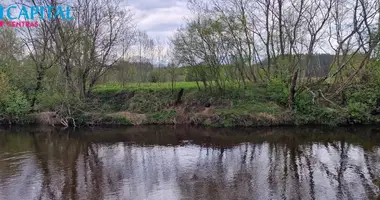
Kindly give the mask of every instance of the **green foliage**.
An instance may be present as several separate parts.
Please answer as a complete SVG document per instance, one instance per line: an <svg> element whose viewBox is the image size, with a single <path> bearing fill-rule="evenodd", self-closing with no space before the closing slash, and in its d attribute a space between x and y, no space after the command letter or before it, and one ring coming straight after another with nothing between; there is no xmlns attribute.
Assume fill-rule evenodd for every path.
<svg viewBox="0 0 380 200"><path fill-rule="evenodd" d="M4 99L9 89L9 82L8 78L5 73L1 73L0 71L0 100Z"/></svg>
<svg viewBox="0 0 380 200"><path fill-rule="evenodd" d="M60 106L65 105L74 105L79 106L80 102L79 102L77 97L72 95L65 97L65 95L55 90L43 90L37 95L38 109L43 111L50 110L57 110Z"/></svg>
<svg viewBox="0 0 380 200"><path fill-rule="evenodd" d="M8 92L5 99L3 100L2 104L5 112L8 116L15 117L25 117L26 115L30 110L30 106L28 101L23 93L19 90L10 89Z"/></svg>
<svg viewBox="0 0 380 200"><path fill-rule="evenodd" d="M160 82L160 77L161 79L159 72L157 71L152 71L152 73L150 75L150 81L151 83L155 83Z"/></svg>
<svg viewBox="0 0 380 200"><path fill-rule="evenodd" d="M39 94L37 99L39 104L40 109L45 110L53 110L58 107L57 106L61 105L62 101L64 97L58 93L54 93L44 92L40 94Z"/></svg>
<svg viewBox="0 0 380 200"><path fill-rule="evenodd" d="M223 117L223 119L222 126L225 127L234 127L236 124L236 119L234 119L234 117L230 115L225 115L221 117Z"/></svg>
<svg viewBox="0 0 380 200"><path fill-rule="evenodd" d="M118 119L117 117L118 123L118 124L123 125L132 125L132 122L124 117L119 117Z"/></svg>
<svg viewBox="0 0 380 200"><path fill-rule="evenodd" d="M313 102L313 97L310 93L304 92L302 92L296 96L295 107L295 111L301 113L308 113L310 114L314 112L318 106Z"/></svg>
<svg viewBox="0 0 380 200"><path fill-rule="evenodd" d="M350 123L368 123L372 120L372 116L369 114L378 107L379 107L378 103L380 98L379 90L375 87L368 87L364 88L360 87L362 88L354 88L346 92L347 104L347 111Z"/></svg>
<svg viewBox="0 0 380 200"><path fill-rule="evenodd" d="M320 124L333 125L338 125L345 122L345 113L342 113L342 112L335 109L322 107L318 109L316 113L317 118Z"/></svg>
<svg viewBox="0 0 380 200"><path fill-rule="evenodd" d="M302 125L303 124L320 124L329 125L333 126L345 123L346 114L343 110L339 110L332 108L328 107L325 105L318 104L315 102L313 102L313 97L310 93L304 92L296 96L295 108L296 124Z"/></svg>
<svg viewBox="0 0 380 200"><path fill-rule="evenodd" d="M5 73L0 73L0 111L6 115L12 117L20 118L26 116L30 109L30 106L28 101L25 95L19 90L10 86L8 78Z"/></svg>
<svg viewBox="0 0 380 200"><path fill-rule="evenodd" d="M309 110L310 110L310 113L296 113L296 124L300 125L309 124L319 124L333 126L339 125L345 123L346 119L345 113L342 113L342 112L335 109L323 107L312 106Z"/></svg>
<svg viewBox="0 0 380 200"><path fill-rule="evenodd" d="M362 83L364 84L372 87L376 87L379 88L380 86L380 53L378 59L379 60L372 60L366 65L366 69L363 73L362 78L364 82Z"/></svg>
<svg viewBox="0 0 380 200"><path fill-rule="evenodd" d="M289 95L289 90L285 82L284 82L279 79L272 79L267 88L268 88L269 94L272 99L280 105L285 106L287 103Z"/></svg>
<svg viewBox="0 0 380 200"><path fill-rule="evenodd" d="M106 115L108 116L102 116L97 123L106 124L125 125L132 125L132 122L124 117L120 116L112 116Z"/></svg>
<svg viewBox="0 0 380 200"><path fill-rule="evenodd" d="M373 88L372 87L368 88L359 88L351 90L352 91L349 90L345 93L349 93L347 95L347 99L348 103L360 103L364 105L369 108L373 108L376 104L377 100L378 99L380 95L377 88Z"/></svg>
<svg viewBox="0 0 380 200"><path fill-rule="evenodd" d="M91 120L91 116L87 115L83 114L85 115L82 114L82 115L75 116L75 120L78 126L79 125L84 125L90 122Z"/></svg>
<svg viewBox="0 0 380 200"><path fill-rule="evenodd" d="M171 119L176 116L176 111L174 110L166 110L168 111L164 111L152 114L151 117L152 119L157 120L167 120Z"/></svg>
<svg viewBox="0 0 380 200"><path fill-rule="evenodd" d="M131 99L127 102L129 106L128 105L128 110L138 113L150 113L157 112L167 107L170 102L173 101L174 97L169 89L165 91L150 91L152 92L144 91L146 92L137 93L134 98Z"/></svg>
<svg viewBox="0 0 380 200"><path fill-rule="evenodd" d="M203 65L196 65L198 66L193 66L185 67L185 80L186 82L199 81L208 81L210 80L210 76L208 74L207 67Z"/></svg>
<svg viewBox="0 0 380 200"><path fill-rule="evenodd" d="M278 114L282 110L279 106L272 102L266 102L250 101L246 99L246 103L240 102L239 104L235 105L231 108L225 108L217 109L217 113L222 115L229 114L242 115L246 115L258 113Z"/></svg>
<svg viewBox="0 0 380 200"><path fill-rule="evenodd" d="M174 121L176 116L176 110L166 110L158 112L152 114L149 116L150 122L151 123L155 124L170 123L170 124L175 122Z"/></svg>
<svg viewBox="0 0 380 200"><path fill-rule="evenodd" d="M365 123L369 122L370 118L368 111L369 107L366 104L358 102L350 102L347 107L349 118L350 123L355 123L353 124L361 123Z"/></svg>
<svg viewBox="0 0 380 200"><path fill-rule="evenodd" d="M9 84L13 86L15 86L22 91L25 95L29 97L33 95L35 87L36 87L36 82L35 78L36 76L35 67L31 60L26 59L23 63L18 63L16 62L11 65L8 69L6 74L9 78Z"/></svg>
<svg viewBox="0 0 380 200"><path fill-rule="evenodd" d="M134 90L143 92L151 90L166 90L171 89L171 83L167 82L163 83L140 83L142 84L134 83L129 83L124 86L126 87L124 87L120 84L107 84L99 85L94 88L94 93L103 93L107 92L112 93L120 91L134 91ZM194 89L198 88L196 82L176 82L174 85L174 89L182 89L180 88L189 89Z"/></svg>
<svg viewBox="0 0 380 200"><path fill-rule="evenodd" d="M196 71L191 69L186 69L185 80L187 82L197 81L201 81L197 75Z"/></svg>

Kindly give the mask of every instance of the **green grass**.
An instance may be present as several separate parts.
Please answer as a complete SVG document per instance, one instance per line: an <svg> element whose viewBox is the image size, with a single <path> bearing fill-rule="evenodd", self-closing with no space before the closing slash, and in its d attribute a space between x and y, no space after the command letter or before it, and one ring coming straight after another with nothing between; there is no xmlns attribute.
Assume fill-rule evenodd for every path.
<svg viewBox="0 0 380 200"><path fill-rule="evenodd" d="M127 83L123 85L119 83L110 83L97 85L93 90L95 92L109 92L130 91L137 91L158 90L168 90L172 89L172 83L170 82L164 82L160 83ZM197 83L195 82L175 82L174 85L173 89L175 90L184 89L198 89ZM229 83L229 82L224 86L227 88L238 88L238 84L234 83ZM203 84L199 81L199 85L202 89L203 88ZM211 84L216 85L209 81L208 83L209 85Z"/></svg>
<svg viewBox="0 0 380 200"><path fill-rule="evenodd" d="M167 110L169 111L165 111L152 114L152 116L151 117L156 120L168 120L174 117L175 117L176 113L176 111L174 110Z"/></svg>
<svg viewBox="0 0 380 200"><path fill-rule="evenodd" d="M218 109L215 111L219 114L231 114L240 115L242 114L247 115L255 113L261 113L276 114L280 113L283 109L276 104L272 102L248 102L244 104L242 103L232 107L233 108L226 108Z"/></svg>
<svg viewBox="0 0 380 200"><path fill-rule="evenodd" d="M122 84L105 84L96 86L94 89L95 92L110 91L134 90L149 90L166 89L170 89L172 88L172 84L168 82L163 83L127 83L123 86ZM174 89L178 89L182 88L187 89L194 89L198 88L196 82L176 82L174 85Z"/></svg>
<svg viewBox="0 0 380 200"><path fill-rule="evenodd" d="M262 113L276 114L284 110L276 103L276 95L278 95L278 91L259 84L251 85L245 90L233 84L228 84L226 90L222 91L218 91L216 90L211 93L207 90L198 91L196 82L176 82L174 89L178 90L183 87L185 89L184 100L190 102L200 102L201 104L210 103L213 105L223 105L227 106L226 109L218 109L217 112L221 114L247 114L264 112ZM134 83L126 84L124 87L119 84L109 84L99 85L94 89L98 96L103 96L105 101L118 101L112 94L127 91L137 91L136 95L128 103L121 101L115 105L128 105L128 110L130 110L141 113L151 113L158 112L167 106L168 102L172 102L175 98L171 92L167 91L171 89L171 83L165 82L167 83ZM116 111L121 109L113 109Z"/></svg>

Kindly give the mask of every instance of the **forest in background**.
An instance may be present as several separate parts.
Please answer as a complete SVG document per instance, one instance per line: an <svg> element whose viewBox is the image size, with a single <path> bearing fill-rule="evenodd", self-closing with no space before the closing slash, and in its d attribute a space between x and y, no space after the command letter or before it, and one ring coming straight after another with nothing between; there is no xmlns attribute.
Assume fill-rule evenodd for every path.
<svg viewBox="0 0 380 200"><path fill-rule="evenodd" d="M0 32L0 112L3 123L30 123L43 121L48 124L57 124L67 126L83 124L92 125L107 123L114 124L172 124L185 123L218 126L241 126L303 124L348 124L379 123L380 97L379 1L372 0L188 0L188 7L194 15L169 39L152 39L144 32L135 28L138 21L134 20L132 12L120 0L26 1L13 1L18 5L53 5L71 5L73 12L74 21L39 19L39 26L35 28L15 28L1 27Z"/></svg>

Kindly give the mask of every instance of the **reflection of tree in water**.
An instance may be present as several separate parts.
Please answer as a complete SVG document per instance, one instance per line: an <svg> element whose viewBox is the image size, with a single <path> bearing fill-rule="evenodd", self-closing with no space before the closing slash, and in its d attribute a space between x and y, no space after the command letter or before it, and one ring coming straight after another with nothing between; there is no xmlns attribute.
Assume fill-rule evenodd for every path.
<svg viewBox="0 0 380 200"><path fill-rule="evenodd" d="M187 133L170 134L170 146L151 145L154 141L153 137L146 135L148 144L132 144L129 136L118 136L115 141L100 142L91 137L52 133L37 133L24 136L26 142L15 148L17 142L12 142L13 148L5 146L0 147L0 152L11 151L15 154L26 151L22 148L29 148L32 162L18 162L14 165L12 160L0 158L0 180L5 180L10 174L16 180L24 181L39 178L38 184L23 184L24 188L15 189L28 191L21 197L26 198L30 196L28 192L32 191L37 195L37 199L168 199L314 199L370 199L378 197L380 181L380 149L376 146L372 146L372 151L345 138L335 139L305 140L298 135L286 135L280 139L272 140L268 137L275 134L266 131L265 141L261 137L245 138L248 142L230 145L224 145L223 137L212 138L208 132L206 137L196 135L191 138L196 145L187 145L180 142L175 145L176 137L187 140ZM9 187L0 187L0 197L12 196L14 190ZM164 133L152 134L160 144L165 142ZM10 166L16 166L18 174L4 169ZM37 170L26 170L26 165L29 168ZM122 142L114 142L124 138ZM134 138L140 137L133 134Z"/></svg>
<svg viewBox="0 0 380 200"><path fill-rule="evenodd" d="M211 158L199 157L197 166L200 166L194 170L196 179L191 179L189 172L184 172L179 174L180 186L182 195L191 199L252 199L253 196L259 199L313 199L317 198L322 199L371 199L376 197L379 193L378 186L374 185L377 181L379 176L376 179L374 174L369 171L371 165L366 163L356 162L348 162L348 157L352 157L358 161L367 154L359 147L346 144L343 140L338 146L329 143L329 154L324 154L325 147L319 144L301 145L297 145L290 141L288 144L244 144L238 147L224 151L226 157L220 165L216 166L213 161L221 159L218 154L210 154ZM361 152L358 159L355 158L353 152ZM248 161L246 157L252 157ZM246 154L251 151L251 155ZM347 176L347 170L350 171ZM323 156L326 160L322 159Z"/></svg>

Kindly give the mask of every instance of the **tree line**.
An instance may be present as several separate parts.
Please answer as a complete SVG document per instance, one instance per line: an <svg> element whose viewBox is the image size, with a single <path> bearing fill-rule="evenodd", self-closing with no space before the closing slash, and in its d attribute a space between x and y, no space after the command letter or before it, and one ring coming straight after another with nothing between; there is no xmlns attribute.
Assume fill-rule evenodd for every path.
<svg viewBox="0 0 380 200"><path fill-rule="evenodd" d="M287 90L286 105L292 110L298 96L306 92L334 104L331 100L339 96L343 99L345 90L359 84L373 87L380 85L379 60L379 1L373 0L188 0L188 6L193 14L182 27L178 29L168 43L158 38L150 38L146 32L137 29L133 14L121 0L69 0L53 1L48 0L34 1L15 0L10 2L20 6L47 6L70 5L74 20L68 21L57 19L39 19L39 26L18 28L2 27L0 33L0 101L1 114L17 116L31 111L52 110L61 110L70 116L75 104L86 103L97 84L108 83L126 84L130 83L155 82L195 81L202 91L226 90L231 84L247 90L251 85L280 83Z"/></svg>
<svg viewBox="0 0 380 200"><path fill-rule="evenodd" d="M190 66L194 66L193 71L205 88L212 87L223 90L229 82L235 82L245 88L250 84L259 83L269 83L275 80L283 82L287 87L289 93L287 105L292 109L297 95L305 91L315 92L311 88L328 82L329 88L324 96L331 98L342 93L344 89L367 79L368 75L373 75L376 58L378 54L379 32L379 2L375 0L233 0L189 0L189 8L195 16L189 19L186 25L178 30L172 40L174 46L175 58L179 63ZM232 65L233 67L227 69L219 66ZM322 59L318 59L322 54L326 55ZM206 79L205 76L209 77L213 80Z"/></svg>
<svg viewBox="0 0 380 200"><path fill-rule="evenodd" d="M11 5L32 7L37 6L55 7L60 6L70 6L73 20L63 20L59 18L38 18L38 27L21 27L15 28L3 26L0 30L0 80L1 88L0 101L1 113L7 115L17 115L31 111L50 110L63 110L70 113L70 105L87 101L95 85L107 79L105 75L112 74L112 70L122 71L121 75L126 77L133 73L120 67L125 63L134 63L137 67L134 77L139 77L130 81L138 82L145 81L146 69L150 69L154 64L159 66L166 62L167 55L163 40L159 38L151 39L146 32L135 27L137 23L134 18L134 14L122 0L96 0L52 1L48 0L34 1L15 0L3 4L4 7ZM112 79L118 81L117 77Z"/></svg>

